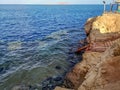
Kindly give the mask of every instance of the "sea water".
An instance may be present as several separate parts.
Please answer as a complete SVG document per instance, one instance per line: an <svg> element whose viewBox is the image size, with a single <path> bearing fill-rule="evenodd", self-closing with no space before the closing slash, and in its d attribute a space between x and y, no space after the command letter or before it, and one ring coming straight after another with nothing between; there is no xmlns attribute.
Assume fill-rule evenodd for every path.
<svg viewBox="0 0 120 90"><path fill-rule="evenodd" d="M93 17L99 15L101 15L103 11L103 6L101 5L0 5L0 90L11 90L11 88L18 84L22 84L35 86L38 90L42 89L43 87L42 81L43 83L47 78L52 77L52 78L59 77L65 73L71 66L81 60L73 53L77 48L79 46L79 41L85 39L86 36L84 30L84 25L86 21L89 17ZM47 90L51 90L49 89L44 89Z"/></svg>

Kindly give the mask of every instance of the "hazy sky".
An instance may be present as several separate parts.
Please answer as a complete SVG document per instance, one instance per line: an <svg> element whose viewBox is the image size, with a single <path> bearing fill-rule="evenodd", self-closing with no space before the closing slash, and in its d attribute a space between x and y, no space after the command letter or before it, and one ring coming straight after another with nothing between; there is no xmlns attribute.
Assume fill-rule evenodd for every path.
<svg viewBox="0 0 120 90"><path fill-rule="evenodd" d="M103 0L0 0L0 4L102 4L102 2ZM109 3L113 1L114 0L105 0L105 1Z"/></svg>

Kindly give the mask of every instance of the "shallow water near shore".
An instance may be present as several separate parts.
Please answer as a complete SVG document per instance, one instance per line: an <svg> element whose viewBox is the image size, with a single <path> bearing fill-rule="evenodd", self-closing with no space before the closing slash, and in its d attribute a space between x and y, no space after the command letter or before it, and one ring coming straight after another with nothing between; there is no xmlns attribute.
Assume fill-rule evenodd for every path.
<svg viewBox="0 0 120 90"><path fill-rule="evenodd" d="M77 6L72 5L64 6L66 5L60 6L56 6L58 5L53 6L37 5L0 5L0 90L9 90L15 86L16 85L22 84L34 87L32 90L38 89L39 90L43 89L46 90L52 90L54 87L56 85L59 85L62 80L64 75L69 69L72 66L79 61L79 60L78 56L74 54L74 51L78 48L76 47L81 46L78 42L86 37L83 27L85 22L89 17L93 17L98 15L102 13L102 10L101 5L75 5ZM53 86L51 89L50 82ZM51 81L51 78L54 79L54 81ZM54 85L53 85L55 82L56 84Z"/></svg>

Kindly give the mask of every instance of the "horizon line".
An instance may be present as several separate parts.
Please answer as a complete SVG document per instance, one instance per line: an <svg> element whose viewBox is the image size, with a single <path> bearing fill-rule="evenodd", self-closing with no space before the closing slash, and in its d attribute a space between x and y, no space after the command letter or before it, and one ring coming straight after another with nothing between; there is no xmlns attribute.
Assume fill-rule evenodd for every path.
<svg viewBox="0 0 120 90"><path fill-rule="evenodd" d="M0 5L104 5L99 3L94 4L96 3L90 4L91 3L86 4L88 3L84 4L37 4L27 3L15 4L14 3L12 4L13 3L7 4L9 3L3 4L0 3ZM105 4L108 5L110 4Z"/></svg>

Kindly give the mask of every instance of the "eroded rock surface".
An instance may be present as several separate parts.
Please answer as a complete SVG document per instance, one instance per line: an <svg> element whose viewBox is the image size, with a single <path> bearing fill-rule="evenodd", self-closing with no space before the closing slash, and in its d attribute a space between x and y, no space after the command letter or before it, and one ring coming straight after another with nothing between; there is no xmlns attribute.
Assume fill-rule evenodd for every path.
<svg viewBox="0 0 120 90"><path fill-rule="evenodd" d="M118 13L108 13L106 14L101 15L103 16L99 16L88 19L85 25L85 30L87 33L88 34L93 30L99 30L101 34L110 33L120 32L120 22L119 24L120 18L120 14Z"/></svg>
<svg viewBox="0 0 120 90"><path fill-rule="evenodd" d="M72 72L69 72L66 76L65 83L68 87L73 88L75 89L79 87L80 84L82 84L82 82L86 79L84 78L86 74L90 68L95 66L99 61L101 54L102 53L96 52L86 52L83 54L83 58L82 62L79 63L75 65L71 71ZM68 81L68 86L67 84Z"/></svg>
<svg viewBox="0 0 120 90"><path fill-rule="evenodd" d="M86 79L80 86L78 89L79 90L120 90L120 76L119 78L120 74L120 42L117 43L112 46L101 55L101 59L99 63L93 68L91 68L88 72L85 77Z"/></svg>
<svg viewBox="0 0 120 90"><path fill-rule="evenodd" d="M67 88L71 88L75 90L120 90L120 14L116 13L107 13L97 17L88 19L88 20L85 25L85 29L87 36L88 47L86 49L84 54L83 55L83 60L74 66L72 70L66 75L64 83ZM60 89L63 90L65 89Z"/></svg>
<svg viewBox="0 0 120 90"><path fill-rule="evenodd" d="M100 16L90 19L89 18L85 25L85 30L87 33L88 37L87 38L87 42L92 46L89 49L93 51L97 51L97 52L101 51L101 52L105 51L108 47L115 43L114 40L119 40L120 36L120 14L115 13L113 14L114 13L110 13L108 14L104 14L101 16Z"/></svg>

